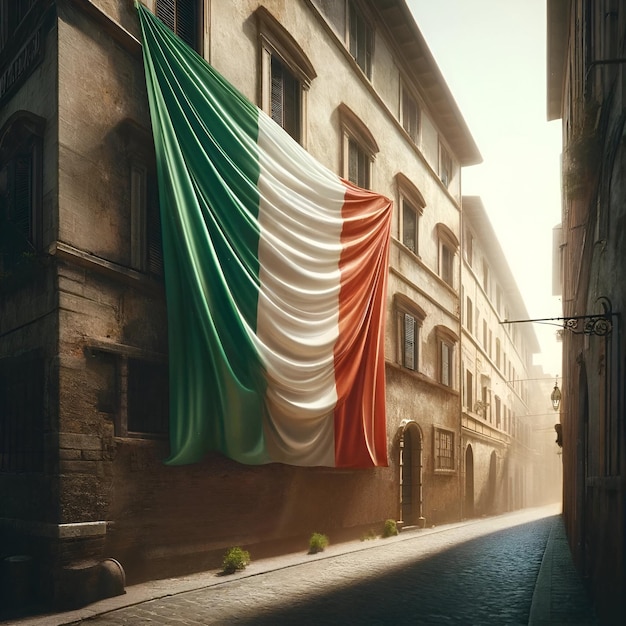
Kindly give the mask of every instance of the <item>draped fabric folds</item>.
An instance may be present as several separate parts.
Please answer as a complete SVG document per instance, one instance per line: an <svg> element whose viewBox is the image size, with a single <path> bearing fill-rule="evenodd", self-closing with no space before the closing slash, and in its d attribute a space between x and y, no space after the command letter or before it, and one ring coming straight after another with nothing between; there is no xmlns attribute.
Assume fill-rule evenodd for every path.
<svg viewBox="0 0 626 626"><path fill-rule="evenodd" d="M385 298L392 205L384 196L355 187L326 169L138 2L143 41L143 54L157 160L169 328L171 457L166 462L174 465L198 462L207 451L218 451L239 462L249 464L280 462L294 465L363 468L387 465L384 364Z"/></svg>

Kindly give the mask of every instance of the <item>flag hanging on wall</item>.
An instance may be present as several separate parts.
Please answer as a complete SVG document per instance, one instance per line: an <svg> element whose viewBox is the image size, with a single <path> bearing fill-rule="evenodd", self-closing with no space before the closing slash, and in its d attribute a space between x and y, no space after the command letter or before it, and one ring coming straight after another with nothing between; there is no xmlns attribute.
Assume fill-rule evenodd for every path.
<svg viewBox="0 0 626 626"><path fill-rule="evenodd" d="M363 468L387 465L384 363L385 300L392 205L386 197L356 187L325 168L138 2L143 41L143 54L157 161L164 253L169 332L171 457L166 462L175 465L198 462L207 451L216 451L247 465L277 462L294 465Z"/></svg>

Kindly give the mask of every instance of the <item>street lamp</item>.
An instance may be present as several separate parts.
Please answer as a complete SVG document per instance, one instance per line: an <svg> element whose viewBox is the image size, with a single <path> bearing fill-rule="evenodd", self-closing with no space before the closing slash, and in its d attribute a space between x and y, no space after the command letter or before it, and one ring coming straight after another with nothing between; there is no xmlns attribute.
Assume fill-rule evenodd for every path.
<svg viewBox="0 0 626 626"><path fill-rule="evenodd" d="M557 413L559 411L562 395L560 390L558 386L557 380L555 380L555 385L552 392L550 397L553 408Z"/></svg>

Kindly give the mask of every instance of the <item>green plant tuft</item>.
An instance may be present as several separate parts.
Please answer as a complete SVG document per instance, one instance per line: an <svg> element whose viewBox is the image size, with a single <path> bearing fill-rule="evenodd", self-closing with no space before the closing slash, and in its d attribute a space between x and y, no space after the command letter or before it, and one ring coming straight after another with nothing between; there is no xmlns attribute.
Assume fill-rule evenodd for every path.
<svg viewBox="0 0 626 626"><path fill-rule="evenodd" d="M250 555L248 551L246 551L239 547L231 547L226 553L223 560L223 574L231 574L237 571L242 570L250 563Z"/></svg>
<svg viewBox="0 0 626 626"><path fill-rule="evenodd" d="M377 538L377 534L376 533L373 529L369 529L367 532L362 535L361 540L362 541L372 540Z"/></svg>
<svg viewBox="0 0 626 626"><path fill-rule="evenodd" d="M319 533L313 533L310 539L309 544L309 554L315 554L323 551L328 546L329 542L328 538L326 535Z"/></svg>
<svg viewBox="0 0 626 626"><path fill-rule="evenodd" d="M385 538L398 535L398 531L397 526L395 520L391 519L387 519L384 524L383 535L381 535Z"/></svg>

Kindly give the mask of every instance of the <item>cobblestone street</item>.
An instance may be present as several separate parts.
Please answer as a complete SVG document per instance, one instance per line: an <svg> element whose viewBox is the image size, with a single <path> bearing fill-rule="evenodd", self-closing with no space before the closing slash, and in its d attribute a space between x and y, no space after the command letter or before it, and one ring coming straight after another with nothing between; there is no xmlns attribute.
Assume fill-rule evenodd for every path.
<svg viewBox="0 0 626 626"><path fill-rule="evenodd" d="M287 560L266 572L260 563L252 563L245 572L227 577L214 576L207 587L145 602L73 623L98 626L208 624L471 624L482 625L527 624L535 585L549 533L555 519L542 508L438 528L403 533L397 538L375 540L331 547L323 554L299 559L297 565Z"/></svg>

